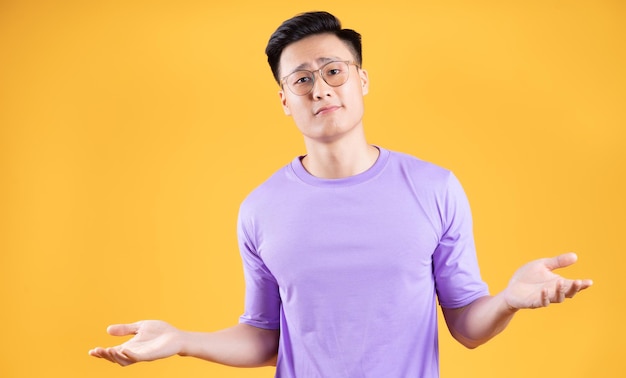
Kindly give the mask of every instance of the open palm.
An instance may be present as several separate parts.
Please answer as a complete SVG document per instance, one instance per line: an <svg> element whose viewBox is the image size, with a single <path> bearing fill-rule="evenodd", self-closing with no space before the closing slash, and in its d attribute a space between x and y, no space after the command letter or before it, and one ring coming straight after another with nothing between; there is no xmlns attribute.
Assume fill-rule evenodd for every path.
<svg viewBox="0 0 626 378"><path fill-rule="evenodd" d="M164 321L148 320L135 323L114 325L110 326L107 330L109 334L116 336L121 336L134 335L131 339L118 346L106 348L95 348L89 352L93 356L103 358L124 366L141 361L150 361L167 357L174 355L180 352L179 331Z"/></svg>
<svg viewBox="0 0 626 378"><path fill-rule="evenodd" d="M536 260L528 263L517 270L510 281L508 286L505 291L505 299L508 305L514 309L546 307L551 303L560 303L566 298L571 298L578 292L587 288L592 284L592 280L576 280L566 279L553 272L553 270L566 267L576 262L577 258L576 254L572 253L568 253L554 257Z"/></svg>

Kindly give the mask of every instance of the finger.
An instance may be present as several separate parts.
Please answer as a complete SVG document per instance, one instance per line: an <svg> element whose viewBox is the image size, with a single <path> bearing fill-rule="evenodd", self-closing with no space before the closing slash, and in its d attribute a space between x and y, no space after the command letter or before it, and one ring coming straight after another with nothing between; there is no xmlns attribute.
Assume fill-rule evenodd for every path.
<svg viewBox="0 0 626 378"><path fill-rule="evenodd" d="M130 348L129 348L122 346L118 351L119 354L123 356L126 360L131 361L132 361L132 363L139 361L140 359L139 354L134 351Z"/></svg>
<svg viewBox="0 0 626 378"><path fill-rule="evenodd" d="M116 363L117 363L110 355L108 348L107 348L98 347L93 349L88 353L92 356L99 358L105 359L111 362Z"/></svg>
<svg viewBox="0 0 626 378"><path fill-rule="evenodd" d="M593 281L589 279L582 280L578 279L578 280L573 281L572 285L566 294L566 298L571 298L576 294L579 292L588 288L593 285Z"/></svg>
<svg viewBox="0 0 626 378"><path fill-rule="evenodd" d="M555 300L554 302L558 303L562 303L565 299L566 292L567 288L566 284L562 280L558 280L556 285L555 294Z"/></svg>
<svg viewBox="0 0 626 378"><path fill-rule="evenodd" d="M111 335L116 336L123 336L135 334L137 333L140 327L141 321L136 323L128 324L119 324L111 325L107 328L107 332Z"/></svg>
<svg viewBox="0 0 626 378"><path fill-rule="evenodd" d="M569 266L573 264L577 261L577 255L572 252L568 253L562 254L555 257L546 259L546 266L551 270L562 268Z"/></svg>
<svg viewBox="0 0 626 378"><path fill-rule="evenodd" d="M107 351L111 361L118 363L121 366L127 366L135 362L134 360L133 360L116 348L108 348Z"/></svg>
<svg viewBox="0 0 626 378"><path fill-rule="evenodd" d="M541 303L543 307L548 307L550 303L549 292L547 288L544 288L541 293Z"/></svg>
<svg viewBox="0 0 626 378"><path fill-rule="evenodd" d="M101 354L101 352L103 348L99 347L97 347L90 350L89 350L88 354L91 356L98 358L103 358Z"/></svg>
<svg viewBox="0 0 626 378"><path fill-rule="evenodd" d="M572 281L570 286L565 294L566 298L573 298L575 294L579 292L582 288L582 281L580 280L575 280L573 281Z"/></svg>
<svg viewBox="0 0 626 378"><path fill-rule="evenodd" d="M593 281L590 279L584 279L582 280L581 281L581 285L580 290L583 290L588 288L593 285Z"/></svg>

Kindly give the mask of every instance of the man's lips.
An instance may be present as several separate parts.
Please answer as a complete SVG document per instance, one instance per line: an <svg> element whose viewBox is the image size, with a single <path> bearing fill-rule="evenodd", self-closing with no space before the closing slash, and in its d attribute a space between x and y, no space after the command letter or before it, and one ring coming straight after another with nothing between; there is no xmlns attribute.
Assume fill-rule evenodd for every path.
<svg viewBox="0 0 626 378"><path fill-rule="evenodd" d="M329 106L324 106L316 110L315 109L314 115L322 115L336 110L340 108L339 106L331 105L327 105Z"/></svg>

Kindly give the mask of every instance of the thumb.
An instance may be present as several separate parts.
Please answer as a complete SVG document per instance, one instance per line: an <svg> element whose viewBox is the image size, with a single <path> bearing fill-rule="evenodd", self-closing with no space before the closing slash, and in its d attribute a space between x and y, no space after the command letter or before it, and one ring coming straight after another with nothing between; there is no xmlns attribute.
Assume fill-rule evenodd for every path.
<svg viewBox="0 0 626 378"><path fill-rule="evenodd" d="M569 266L573 264L577 261L577 255L572 252L568 253L562 254L555 257L546 259L546 267L552 270L563 268Z"/></svg>
<svg viewBox="0 0 626 378"><path fill-rule="evenodd" d="M140 322L129 324L120 324L110 325L107 329L108 333L113 336L123 336L135 334L137 333L140 327Z"/></svg>

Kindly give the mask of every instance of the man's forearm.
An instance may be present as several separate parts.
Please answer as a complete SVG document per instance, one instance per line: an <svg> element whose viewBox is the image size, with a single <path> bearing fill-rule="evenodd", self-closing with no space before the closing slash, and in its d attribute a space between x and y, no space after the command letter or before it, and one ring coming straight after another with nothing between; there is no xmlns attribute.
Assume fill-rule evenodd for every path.
<svg viewBox="0 0 626 378"><path fill-rule="evenodd" d="M486 296L478 299L469 305L458 309L444 309L443 311L449 329L454 338L468 348L474 348L486 342L504 330L513 317L517 310L509 307L503 297L502 293L495 296Z"/></svg>
<svg viewBox="0 0 626 378"><path fill-rule="evenodd" d="M267 330L243 324L239 324L233 327L211 333L189 332L181 331L182 345L180 356L190 356L225 365L240 367L254 367L274 365L278 348L279 330Z"/></svg>

